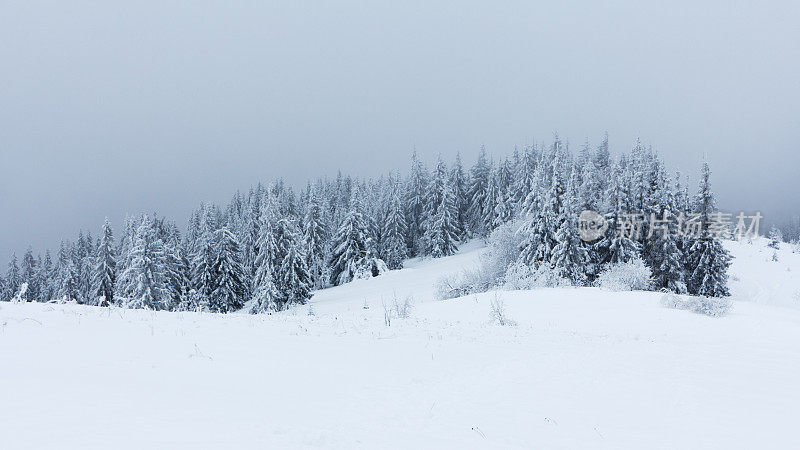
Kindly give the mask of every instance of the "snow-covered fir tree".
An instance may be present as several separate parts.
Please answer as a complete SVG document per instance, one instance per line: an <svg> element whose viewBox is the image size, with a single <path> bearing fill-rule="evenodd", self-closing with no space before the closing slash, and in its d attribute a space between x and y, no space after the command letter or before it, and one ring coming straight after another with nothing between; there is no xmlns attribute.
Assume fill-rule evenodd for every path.
<svg viewBox="0 0 800 450"><path fill-rule="evenodd" d="M426 255L430 255L432 250L431 237L435 232L434 225L439 207L442 203L445 187L448 182L448 176L447 169L445 164L440 156L427 187L426 199L423 214L423 221L422 226L423 234L422 238L423 252Z"/></svg>
<svg viewBox="0 0 800 450"><path fill-rule="evenodd" d="M38 277L40 281L40 285L39 302L49 302L55 298L56 287L54 284L57 278L50 251L46 249L44 258L38 268Z"/></svg>
<svg viewBox="0 0 800 450"><path fill-rule="evenodd" d="M624 226L623 222L631 218L626 214L631 214L630 198L629 194L630 176L628 169L621 163L613 167L613 175L609 192L609 203L612 209L606 218L609 226L605 235L600 242L596 244L595 248L598 253L597 258L599 262L604 264L608 263L613 264L626 263L639 254L640 246L638 242L630 237L629 233L622 232Z"/></svg>
<svg viewBox="0 0 800 450"><path fill-rule="evenodd" d="M470 183L470 187L468 193L470 204L468 209L468 213L470 220L471 231L478 236L486 236L488 232L486 225L486 210L487 206L493 203L494 199L489 198L490 181L492 176L491 163L488 161L485 147L481 145L481 149L477 161L471 170Z"/></svg>
<svg viewBox="0 0 800 450"><path fill-rule="evenodd" d="M413 151L412 158L411 173L410 173L406 189L406 197L405 201L407 224L407 233L406 242L409 255L416 256L421 250L421 240L423 233L423 223L426 200L426 193L428 181L428 175L424 166L418 157L416 151ZM359 218L363 222L363 217Z"/></svg>
<svg viewBox="0 0 800 450"><path fill-rule="evenodd" d="M73 247L69 242L62 240L60 245L56 271L56 280L54 284L55 290L55 297L63 301L72 301L77 302L78 298L78 275L74 264Z"/></svg>
<svg viewBox="0 0 800 450"><path fill-rule="evenodd" d="M167 262L163 241L158 237L157 230L153 219L145 215L138 226L129 257L130 264L120 276L118 282L119 291L126 307L134 308L157 309L167 309L170 304L170 294L165 274Z"/></svg>
<svg viewBox="0 0 800 450"><path fill-rule="evenodd" d="M406 257L424 254L436 257L455 253L456 244L472 236L482 237L511 220L520 219L517 237L524 243L514 251L517 262L537 268L545 264L576 284L590 284L605 266L641 257L653 273L653 288L704 295L723 295L728 258L715 236L688 238L677 232L676 218L700 213L705 224L714 212L710 189L690 203L686 185L679 174L668 184L665 167L658 155L638 141L632 150L615 159L610 156L607 135L594 151L587 141L574 157L556 134L551 146L530 145L493 164L482 147L476 163L466 175L459 154L450 167L441 157L430 174L415 152L409 173L361 179L339 173L335 180L322 178L308 184L298 194L282 180L236 193L226 205L202 204L190 217L184 234L172 222L154 215L127 217L115 245L108 222L98 239L81 230L74 241L64 240L55 262L46 251L41 257L27 251L17 269L5 274L2 298L10 299L24 282L28 285L25 300L49 301L55 299L102 305L119 302L128 306L175 310L232 311L249 301L253 312L271 311L308 298L312 290L401 268ZM604 213L609 226L605 235L588 244L577 237L576 218L583 209ZM669 222L669 233L662 235L656 225L642 224L638 233L619 233L629 226L630 215L639 213Z"/></svg>
<svg viewBox="0 0 800 450"><path fill-rule="evenodd" d="M558 226L555 236L556 243L552 250L550 264L560 276L571 281L574 285L584 285L587 281L587 270L589 263L589 255L578 234L577 223L579 198L578 193L578 187L580 183L575 170L572 171L565 194L565 198L556 218ZM561 178L557 174L556 179Z"/></svg>
<svg viewBox="0 0 800 450"><path fill-rule="evenodd" d="M216 245L215 257L212 270L215 276L214 288L209 299L209 307L211 311L224 313L238 310L243 307L247 293L244 268L242 264L240 246L237 238L226 226L216 231L215 241Z"/></svg>
<svg viewBox="0 0 800 450"><path fill-rule="evenodd" d="M653 288L658 289L664 289L679 294L685 294L687 290L684 275L683 261L685 257L679 245L680 238L676 224L677 218L674 193L664 185L659 203L660 214L651 218L651 226L653 226L653 220L660 220L663 228L657 236L655 230L650 240L659 250L655 252L651 267L653 278Z"/></svg>
<svg viewBox="0 0 800 450"><path fill-rule="evenodd" d="M11 260L9 262L5 281L6 285L7 295L9 299L15 296L19 289L22 282L18 260L16 254L12 254Z"/></svg>
<svg viewBox="0 0 800 450"><path fill-rule="evenodd" d="M8 289L5 278L0 274L0 301L10 301L12 297L13 296L9 293L10 289Z"/></svg>
<svg viewBox="0 0 800 450"><path fill-rule="evenodd" d="M166 256L166 275L168 287L170 291L170 309L187 308L190 301L189 297L191 292L191 268L189 260L185 250L181 242L180 234L175 224L171 222L164 224L161 234L164 244L164 248Z"/></svg>
<svg viewBox="0 0 800 450"><path fill-rule="evenodd" d="M21 282L27 284L27 288L25 293L22 298L26 301L34 301L38 299L40 288L40 282L37 276L37 263L31 247L29 247L23 257L20 270Z"/></svg>
<svg viewBox="0 0 800 450"><path fill-rule="evenodd" d="M526 211L526 217L521 230L524 237L521 252L519 258L521 263L534 267L539 267L542 263L549 264L552 258L552 251L558 243L556 235L561 223L562 213L566 184L563 179L564 163L564 156L556 154L552 162L551 171L552 175L550 184L540 203L531 201L527 202L532 210ZM546 181L542 180L537 182L539 186L545 186Z"/></svg>
<svg viewBox="0 0 800 450"><path fill-rule="evenodd" d="M100 306L108 306L114 303L114 291L116 279L116 255L114 244L113 231L107 218L103 225L96 254L94 271L93 275L94 295L99 298L103 298L100 302Z"/></svg>
<svg viewBox="0 0 800 450"><path fill-rule="evenodd" d="M191 265L191 272L192 300L189 308L205 310L209 307L209 303L217 284L217 277L214 268L216 258L215 247L213 239L213 232L205 232L198 235L198 239L194 246L195 250L192 256Z"/></svg>
<svg viewBox="0 0 800 450"><path fill-rule="evenodd" d="M360 202L358 195L354 195L349 212L338 229L333 241L333 248L331 258L331 280L336 286L349 282L354 278L367 254L366 227L361 210Z"/></svg>
<svg viewBox="0 0 800 450"><path fill-rule="evenodd" d="M780 244L783 240L783 236L781 230L775 226L772 226L768 234L768 247L776 250L780 248Z"/></svg>
<svg viewBox="0 0 800 450"><path fill-rule="evenodd" d="M522 213L525 201L529 194L533 191L536 175L536 160L537 158L535 146L528 146L522 151L515 168L513 181L511 187L511 197L514 208L513 217Z"/></svg>
<svg viewBox="0 0 800 450"><path fill-rule="evenodd" d="M277 245L273 231L272 214L268 208L263 208L259 220L259 236L256 244L257 252L255 263L256 269L253 281L252 305L250 311L254 314L271 312L277 310L278 306L277 302L278 294L273 275L278 252Z"/></svg>
<svg viewBox="0 0 800 450"><path fill-rule="evenodd" d="M468 238L468 213L470 201L468 196L469 182L464 171L460 153L459 151L456 155L450 174L450 185L452 189L456 211L456 222L459 240L463 241Z"/></svg>
<svg viewBox="0 0 800 450"><path fill-rule="evenodd" d="M432 216L428 220L425 237L426 247L426 253L435 258L452 255L457 251L456 243L458 239L458 231L455 217L457 213L453 194L448 181L446 179L442 189L440 202L435 211L431 211Z"/></svg>
<svg viewBox="0 0 800 450"><path fill-rule="evenodd" d="M327 263L328 257L328 228L320 203L319 205L317 188L309 189L308 203L303 221L303 236L305 244L306 263L310 274L312 287L318 289L327 285L329 272Z"/></svg>
<svg viewBox="0 0 800 450"><path fill-rule="evenodd" d="M688 254L686 267L692 272L686 281L689 294L711 297L721 297L730 295L727 284L728 278L727 271L731 262L731 258L718 239L709 230L709 224L716 207L714 196L710 184L710 169L708 163L704 162L702 168L699 190L695 201L695 213L699 215L701 230L699 238L693 240Z"/></svg>
<svg viewBox="0 0 800 450"><path fill-rule="evenodd" d="M383 226L382 251L383 258L389 269L399 269L403 267L403 262L407 256L407 247L405 241L405 237L407 230L406 222L403 209L400 186L396 183L389 194L390 198L386 216Z"/></svg>
<svg viewBox="0 0 800 450"><path fill-rule="evenodd" d="M278 296L277 297L279 308L283 308L291 304L304 304L311 296L311 279L306 262L306 257L304 251L304 243L298 227L290 219L284 218L279 220L277 226L280 231L277 244L279 254L283 255L279 265L274 271Z"/></svg>
<svg viewBox="0 0 800 450"><path fill-rule="evenodd" d="M92 289L91 282L94 263L94 249L91 235L89 233L85 234L80 230L74 254L75 258L75 264L78 277L78 302L86 304L95 304Z"/></svg>

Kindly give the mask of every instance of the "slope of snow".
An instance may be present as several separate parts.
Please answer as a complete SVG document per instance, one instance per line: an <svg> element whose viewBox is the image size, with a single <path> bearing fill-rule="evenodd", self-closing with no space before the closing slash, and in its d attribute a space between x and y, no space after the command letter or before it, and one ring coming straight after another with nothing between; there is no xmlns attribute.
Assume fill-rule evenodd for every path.
<svg viewBox="0 0 800 450"><path fill-rule="evenodd" d="M744 300L764 304L796 307L800 307L800 254L793 253L789 244L782 243L777 251L767 246L768 242L767 238L757 238L753 243L726 241L725 246L735 257L730 269L730 287L732 295L735 300ZM777 252L778 262L772 259Z"/></svg>
<svg viewBox="0 0 800 450"><path fill-rule="evenodd" d="M613 293L590 287L496 292L434 302L432 284L440 277L475 265L481 248L473 242L455 256L438 260L410 260L407 269L315 293L311 317L306 306L271 316L152 312L68 305L0 303L0 448L455 448L799 448L800 436L793 432L800 400L800 314L785 297L800 289L792 271L800 270L796 256L783 249L775 263L761 241L753 245L727 243L737 257L731 270L733 294L738 300L728 317L714 318L660 307L658 293ZM410 296L415 300L410 317L385 324L383 305ZM501 299L518 326L503 327L489 323L490 300Z"/></svg>

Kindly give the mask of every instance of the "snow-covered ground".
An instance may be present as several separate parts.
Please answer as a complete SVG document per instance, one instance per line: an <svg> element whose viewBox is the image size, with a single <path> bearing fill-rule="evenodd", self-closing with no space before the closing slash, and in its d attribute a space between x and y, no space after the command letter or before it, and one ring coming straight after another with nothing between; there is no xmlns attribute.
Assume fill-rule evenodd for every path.
<svg viewBox="0 0 800 450"><path fill-rule="evenodd" d="M731 270L735 306L728 316L716 318L660 307L658 293L614 293L592 288L494 292L444 301L433 299L433 283L441 276L475 265L481 246L472 242L454 256L437 260L411 260L403 270L315 293L312 317L308 306L271 316L153 312L69 305L0 303L0 449L37 448L501 448L800 448L800 436L795 431L800 400L800 256L783 248L776 263L761 239L754 244L726 243L737 258ZM489 322L490 301L501 298L517 326L503 327ZM386 326L384 306L412 296L414 305L408 318L395 318Z"/></svg>

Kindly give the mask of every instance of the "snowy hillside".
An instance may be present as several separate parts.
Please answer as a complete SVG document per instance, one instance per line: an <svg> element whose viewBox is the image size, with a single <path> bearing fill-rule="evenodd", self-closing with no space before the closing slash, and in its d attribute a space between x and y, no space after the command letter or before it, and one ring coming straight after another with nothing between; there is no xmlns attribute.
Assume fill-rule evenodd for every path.
<svg viewBox="0 0 800 450"><path fill-rule="evenodd" d="M0 449L43 448L568 448L799 448L800 438L794 431L800 395L797 378L800 371L800 256L783 247L776 262L762 240L752 244L726 243L736 258L730 270L734 307L729 315L718 319L660 306L661 293L615 293L589 287L495 292L442 301L433 299L433 285L439 277L469 268L477 262L481 245L472 242L450 258L407 261L406 269L316 292L310 305L273 315L175 313L70 305L0 303ZM516 327L489 323L490 302L501 299ZM384 310L408 298L414 303L407 318L394 317L387 327Z"/></svg>

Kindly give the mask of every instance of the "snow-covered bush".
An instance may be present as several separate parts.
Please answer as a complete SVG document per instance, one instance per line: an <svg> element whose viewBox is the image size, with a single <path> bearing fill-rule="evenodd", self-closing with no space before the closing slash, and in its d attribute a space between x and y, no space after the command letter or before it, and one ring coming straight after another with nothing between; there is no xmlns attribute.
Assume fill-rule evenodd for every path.
<svg viewBox="0 0 800 450"><path fill-rule="evenodd" d="M662 306L672 309L688 310L700 314L707 315L713 317L720 317L726 315L732 307L732 301L727 297L713 297L683 296L672 293L665 293L661 299Z"/></svg>
<svg viewBox="0 0 800 450"><path fill-rule="evenodd" d="M538 288L567 286L571 285L569 280L559 275L558 271L546 265L542 265L535 269L522 263L517 262L511 265L504 275L502 287L506 289L515 290L525 290Z"/></svg>
<svg viewBox="0 0 800 450"><path fill-rule="evenodd" d="M625 263L607 264L596 280L596 285L603 289L614 291L649 290L652 286L652 273L641 258L636 257Z"/></svg>
<svg viewBox="0 0 800 450"><path fill-rule="evenodd" d="M490 303L490 318L491 322L503 326L515 326L516 322L508 316L505 306L504 301L496 293L494 297Z"/></svg>
<svg viewBox="0 0 800 450"><path fill-rule="evenodd" d="M800 239L796 239L793 243L792 241L791 248L793 253L800 253Z"/></svg>
<svg viewBox="0 0 800 450"><path fill-rule="evenodd" d="M465 269L462 273L454 275L442 277L434 284L436 298L442 300L460 297L471 294L485 292L495 285L497 281L493 274L487 271L485 266L480 265L473 269Z"/></svg>
<svg viewBox="0 0 800 450"><path fill-rule="evenodd" d="M454 298L476 293L486 292L493 287L498 286L504 282L504 276L508 268L514 264L518 257L522 242L522 238L518 232L520 225L519 221L511 221L496 228L487 239L487 249L482 253L478 266L472 269L464 270L461 274L440 278L435 285L435 293L437 298L442 299Z"/></svg>
<svg viewBox="0 0 800 450"><path fill-rule="evenodd" d="M521 225L520 221L516 220L504 224L495 229L490 235L487 240L487 248L482 256L481 262L482 269L488 278L494 278L497 282L503 277L508 268L516 262L519 256L523 241L523 237L519 232Z"/></svg>

